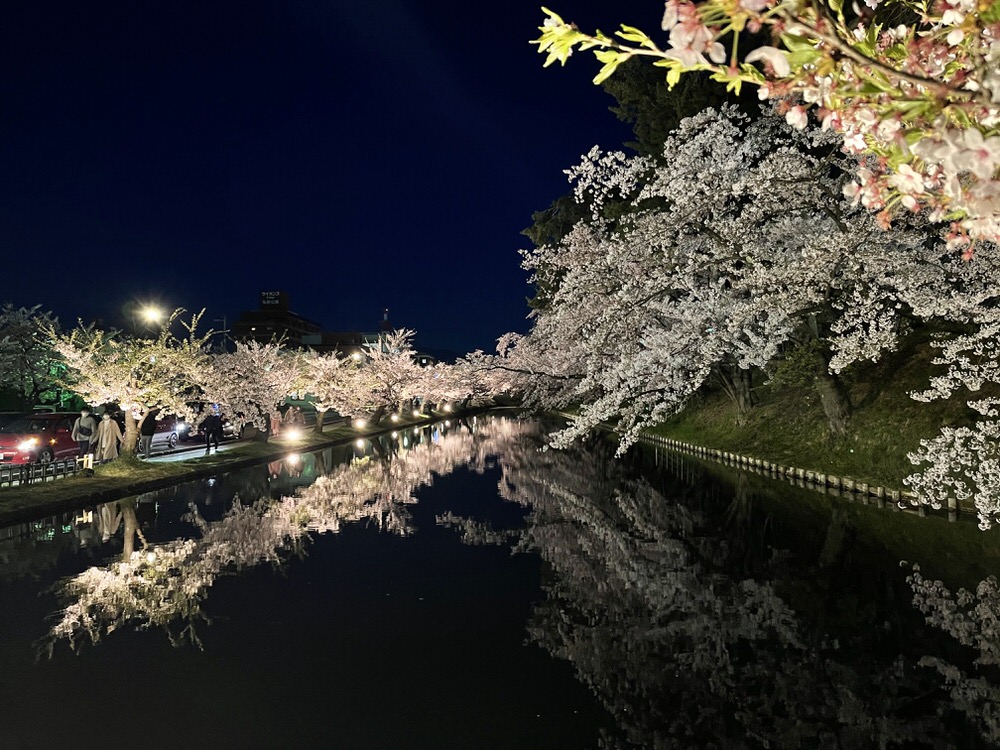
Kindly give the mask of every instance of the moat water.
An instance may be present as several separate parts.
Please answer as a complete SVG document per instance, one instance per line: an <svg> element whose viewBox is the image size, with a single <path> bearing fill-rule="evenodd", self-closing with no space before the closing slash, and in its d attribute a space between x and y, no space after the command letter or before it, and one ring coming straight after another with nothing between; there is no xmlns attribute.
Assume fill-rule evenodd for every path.
<svg viewBox="0 0 1000 750"><path fill-rule="evenodd" d="M147 748L990 748L1000 744L1000 609L995 574L1000 565L998 538L970 521L912 515L821 495L645 447L615 460L612 446L599 438L566 452L545 450L545 427L534 421L482 415L305 455L0 530L0 748L103 748L121 743Z"/></svg>

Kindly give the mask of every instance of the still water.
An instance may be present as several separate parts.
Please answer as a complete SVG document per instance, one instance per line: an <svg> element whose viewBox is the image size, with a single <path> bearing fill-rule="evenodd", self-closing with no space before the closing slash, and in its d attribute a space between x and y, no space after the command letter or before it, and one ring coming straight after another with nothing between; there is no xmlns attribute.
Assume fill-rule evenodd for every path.
<svg viewBox="0 0 1000 750"><path fill-rule="evenodd" d="M0 748L102 748L123 743L150 748L987 748L1000 742L1000 613L995 573L1000 564L997 537L969 523L862 506L641 447L620 461L602 440L564 452L544 450L544 429L534 421L479 417L310 454L0 531Z"/></svg>

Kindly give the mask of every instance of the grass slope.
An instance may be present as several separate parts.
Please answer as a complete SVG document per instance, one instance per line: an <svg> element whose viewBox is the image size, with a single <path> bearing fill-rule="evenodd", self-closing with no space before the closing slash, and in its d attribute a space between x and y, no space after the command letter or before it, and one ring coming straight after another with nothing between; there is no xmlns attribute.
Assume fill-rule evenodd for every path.
<svg viewBox="0 0 1000 750"><path fill-rule="evenodd" d="M976 414L965 405L970 395L965 392L945 401L917 402L908 393L927 388L929 374L938 369L931 362L936 352L924 341L902 352L887 356L878 364L853 367L844 377L854 409L847 436L837 439L831 435L817 394L812 388L759 385L754 392L759 400L746 425L736 426L733 404L721 393L708 393L689 405L682 413L648 431L697 445L749 455L784 464L825 473L847 476L888 487L903 488L903 478L916 470L906 455L919 447L920 440L935 437L942 426L971 425Z"/></svg>

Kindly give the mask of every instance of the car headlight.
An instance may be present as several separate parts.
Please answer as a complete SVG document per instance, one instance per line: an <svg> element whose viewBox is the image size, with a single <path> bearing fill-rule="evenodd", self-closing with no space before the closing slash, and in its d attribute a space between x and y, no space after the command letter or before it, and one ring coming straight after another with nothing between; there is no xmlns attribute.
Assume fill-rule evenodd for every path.
<svg viewBox="0 0 1000 750"><path fill-rule="evenodd" d="M24 452L28 452L34 450L38 443L38 438L30 438L20 443L17 447L19 451Z"/></svg>

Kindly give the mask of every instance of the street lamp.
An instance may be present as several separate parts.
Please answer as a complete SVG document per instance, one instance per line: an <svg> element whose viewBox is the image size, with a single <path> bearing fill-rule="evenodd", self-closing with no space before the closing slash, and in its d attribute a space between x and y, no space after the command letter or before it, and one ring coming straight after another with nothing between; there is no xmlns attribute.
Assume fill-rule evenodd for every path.
<svg viewBox="0 0 1000 750"><path fill-rule="evenodd" d="M150 325L161 322L163 319L163 311L159 308L148 304L141 309L140 314L145 322Z"/></svg>

